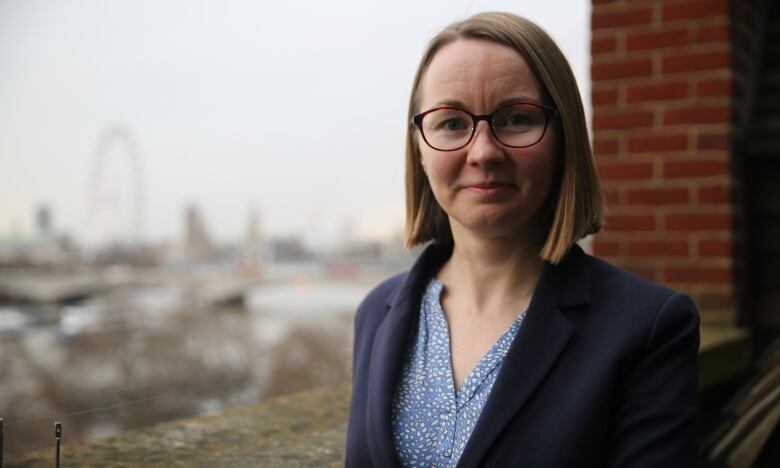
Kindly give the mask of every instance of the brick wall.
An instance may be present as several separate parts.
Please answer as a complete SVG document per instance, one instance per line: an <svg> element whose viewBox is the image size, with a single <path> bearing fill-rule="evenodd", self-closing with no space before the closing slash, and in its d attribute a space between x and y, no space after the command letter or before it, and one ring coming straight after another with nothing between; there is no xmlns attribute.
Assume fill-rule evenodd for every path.
<svg viewBox="0 0 780 468"><path fill-rule="evenodd" d="M734 218L738 210L733 200L734 184L731 161L734 74L732 70L732 46L730 42L730 2L726 0L593 0L592 25L592 64L593 144L599 172L607 196L608 210L604 230L594 240L594 253L652 280L689 293L699 306L704 323L732 324L735 320Z"/></svg>

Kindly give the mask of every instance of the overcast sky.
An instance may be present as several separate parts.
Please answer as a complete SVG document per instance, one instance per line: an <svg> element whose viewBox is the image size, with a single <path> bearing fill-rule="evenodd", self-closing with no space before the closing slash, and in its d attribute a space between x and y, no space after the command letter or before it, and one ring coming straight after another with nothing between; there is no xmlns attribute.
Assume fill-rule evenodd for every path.
<svg viewBox="0 0 780 468"><path fill-rule="evenodd" d="M145 240L174 240L182 236L184 206L198 204L212 234L221 241L243 237L250 208L257 207L265 233L334 232L348 220L359 235L386 236L403 223L403 160L405 112L413 74L427 40L446 24L483 10L511 11L536 21L555 38L571 62L588 107L590 2L586 0L481 1L429 0L295 2L158 0L109 1L95 0L0 0L0 238L32 232L33 210L42 203L51 206L55 227L88 242L112 231L127 232L139 218ZM120 137L98 151L100 135L116 122L130 130L135 151Z"/></svg>

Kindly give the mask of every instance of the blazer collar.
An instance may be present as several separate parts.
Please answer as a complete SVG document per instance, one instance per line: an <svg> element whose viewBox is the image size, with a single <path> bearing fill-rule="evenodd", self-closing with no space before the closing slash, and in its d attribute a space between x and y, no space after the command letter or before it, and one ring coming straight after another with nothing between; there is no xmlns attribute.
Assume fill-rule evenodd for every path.
<svg viewBox="0 0 780 468"><path fill-rule="evenodd" d="M552 368L574 332L574 325L565 317L563 310L571 307L585 305L590 302L590 290L585 263L587 256L576 244L558 265L546 263L534 293L523 323L509 350L486 403L457 466L462 467L478 466L482 458L509 421L518 413Z"/></svg>
<svg viewBox="0 0 780 468"><path fill-rule="evenodd" d="M391 410L394 393L402 368L405 353L414 318L419 312L422 293L428 281L451 254L451 247L429 245L422 253L404 278L388 296L386 304L389 309L384 319L376 329L370 361L367 402L367 426L369 451L376 467L400 467L395 449L392 431Z"/></svg>
<svg viewBox="0 0 780 468"><path fill-rule="evenodd" d="M521 328L506 356L502 368L466 448L459 462L458 467L476 466L501 430L521 408L553 365L573 333L574 327L561 312L562 308L589 303L589 285L582 269L586 255L576 244L558 265L545 264ZM406 276L386 300L388 311L375 333L370 363L367 402L367 425L369 450L375 466L400 467L395 450L391 420L392 400L401 371L414 317L419 313L421 296L428 281L452 253L452 246L429 245L418 258Z"/></svg>

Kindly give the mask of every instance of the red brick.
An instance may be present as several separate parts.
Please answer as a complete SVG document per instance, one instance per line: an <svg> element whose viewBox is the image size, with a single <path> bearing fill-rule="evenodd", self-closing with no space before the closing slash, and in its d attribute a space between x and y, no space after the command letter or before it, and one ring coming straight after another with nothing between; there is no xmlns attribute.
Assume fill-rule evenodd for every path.
<svg viewBox="0 0 780 468"><path fill-rule="evenodd" d="M727 105L697 105L695 106L676 109L666 109L663 120L664 125L687 124L704 124L721 123L726 124L730 123L731 114L730 109Z"/></svg>
<svg viewBox="0 0 780 468"><path fill-rule="evenodd" d="M699 203L708 204L716 204L731 203L732 189L730 186L722 185L713 185L711 186L706 186L698 188L697 196Z"/></svg>
<svg viewBox="0 0 780 468"><path fill-rule="evenodd" d="M603 155L613 155L618 153L619 143L617 138L599 137L599 135L594 135L593 150L596 157Z"/></svg>
<svg viewBox="0 0 780 468"><path fill-rule="evenodd" d="M653 116L652 112L645 111L641 112L636 112L631 111L627 112L605 113L599 113L593 117L593 130L614 129L640 128L652 126Z"/></svg>
<svg viewBox="0 0 780 468"><path fill-rule="evenodd" d="M593 56L603 54L612 53L616 51L617 47L617 41L615 37L605 37L603 38L595 38L591 40L591 53Z"/></svg>
<svg viewBox="0 0 780 468"><path fill-rule="evenodd" d="M591 67L591 76L593 81L632 77L647 76L651 75L652 71L652 60L648 57L643 58L633 58L610 62L593 64Z"/></svg>
<svg viewBox="0 0 780 468"><path fill-rule="evenodd" d="M682 214L677 213L673 214L666 214L665 223L666 230L673 231L699 231L722 230L730 230L733 224L733 219L731 214L727 213L690 213Z"/></svg>
<svg viewBox="0 0 780 468"><path fill-rule="evenodd" d="M662 20L665 22L680 20L691 20L711 16L725 16L729 14L728 8L729 4L729 0L695 0L686 2L668 3L663 6L662 15Z"/></svg>
<svg viewBox="0 0 780 468"><path fill-rule="evenodd" d="M637 85L629 85L626 91L626 99L628 103L632 103L650 101L668 101L682 99L688 97L688 83L682 79L677 81L665 81L660 83Z"/></svg>
<svg viewBox="0 0 780 468"><path fill-rule="evenodd" d="M733 253L733 241L721 240L699 240L698 247L699 256L716 257L731 257Z"/></svg>
<svg viewBox="0 0 780 468"><path fill-rule="evenodd" d="M648 179L652 178L653 172L653 167L651 162L632 162L616 161L614 162L602 162L598 163L598 172L601 179L609 181L625 180Z"/></svg>
<svg viewBox="0 0 780 468"><path fill-rule="evenodd" d="M725 283L730 283L732 280L732 269L728 267L714 266L666 266L664 273L666 281L676 283L718 284Z"/></svg>
<svg viewBox="0 0 780 468"><path fill-rule="evenodd" d="M618 94L617 88L607 88L598 90L594 89L592 92L592 106L607 105L613 105L617 104Z"/></svg>
<svg viewBox="0 0 780 468"><path fill-rule="evenodd" d="M623 231L651 231L656 229L655 217L651 214L643 215L627 215L607 214L604 225L606 232Z"/></svg>
<svg viewBox="0 0 780 468"><path fill-rule="evenodd" d="M730 163L723 158L715 159L700 159L678 160L672 160L664 161L663 166L663 176L668 178L689 177L699 177L730 174Z"/></svg>
<svg viewBox="0 0 780 468"><path fill-rule="evenodd" d="M731 137L730 133L714 133L712 134L702 134L697 137L697 148L701 150L721 150L725 151L730 149L731 145Z"/></svg>
<svg viewBox="0 0 780 468"><path fill-rule="evenodd" d="M728 42L730 38L730 31L728 23L720 23L722 24L700 26L696 34L696 38L697 42L712 42L719 41Z"/></svg>
<svg viewBox="0 0 780 468"><path fill-rule="evenodd" d="M593 250L594 254L598 256L613 255L620 255L620 242L615 240L602 240L597 237L593 243Z"/></svg>
<svg viewBox="0 0 780 468"><path fill-rule="evenodd" d="M628 147L628 153L655 152L682 151L688 148L688 134L658 134L646 135L632 135L628 137Z"/></svg>
<svg viewBox="0 0 780 468"><path fill-rule="evenodd" d="M604 201L609 205L619 204L619 191L615 189L611 189L607 187L604 187L603 189Z"/></svg>
<svg viewBox="0 0 780 468"><path fill-rule="evenodd" d="M689 203L689 192L687 188L640 188L638 189L630 189L627 193L627 203L633 205L676 205Z"/></svg>
<svg viewBox="0 0 780 468"><path fill-rule="evenodd" d="M687 28L681 28L677 29L647 32L633 33L629 32L626 37L626 51L646 50L650 49L655 50L668 47L682 46L688 43L688 38L689 34Z"/></svg>
<svg viewBox="0 0 780 468"><path fill-rule="evenodd" d="M642 6L642 7L626 9L616 11L599 13L598 11L594 12L591 17L591 26L592 30L630 26L650 23L652 19L652 6Z"/></svg>
<svg viewBox="0 0 780 468"><path fill-rule="evenodd" d="M732 81L727 78L721 78L717 79L700 80L697 87L697 96L703 97L728 96L732 94Z"/></svg>
<svg viewBox="0 0 780 468"><path fill-rule="evenodd" d="M696 52L663 57L662 66L663 73L668 73L697 71L719 69L727 69L730 65L730 54L728 50L724 49L722 50L703 52Z"/></svg>
<svg viewBox="0 0 780 468"><path fill-rule="evenodd" d="M643 257L688 256L688 242L683 240L674 241L664 240L635 240L631 239L628 244L628 255L638 257Z"/></svg>

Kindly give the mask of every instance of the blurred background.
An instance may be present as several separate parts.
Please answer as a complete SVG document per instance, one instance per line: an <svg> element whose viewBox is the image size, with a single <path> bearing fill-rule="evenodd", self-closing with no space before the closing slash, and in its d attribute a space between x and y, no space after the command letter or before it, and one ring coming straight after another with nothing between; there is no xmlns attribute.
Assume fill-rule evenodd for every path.
<svg viewBox="0 0 780 468"><path fill-rule="evenodd" d="M4 418L6 459L52 445L51 423L62 420L70 443L103 437L177 418L207 413L289 392L349 380L353 313L365 293L384 277L407 268L416 253L403 251L403 156L408 94L417 63L428 38L448 23L483 10L510 10L538 22L555 38L571 62L590 116L590 1L565 2L505 1L288 2L147 0L129 2L0 0L0 417Z"/></svg>

